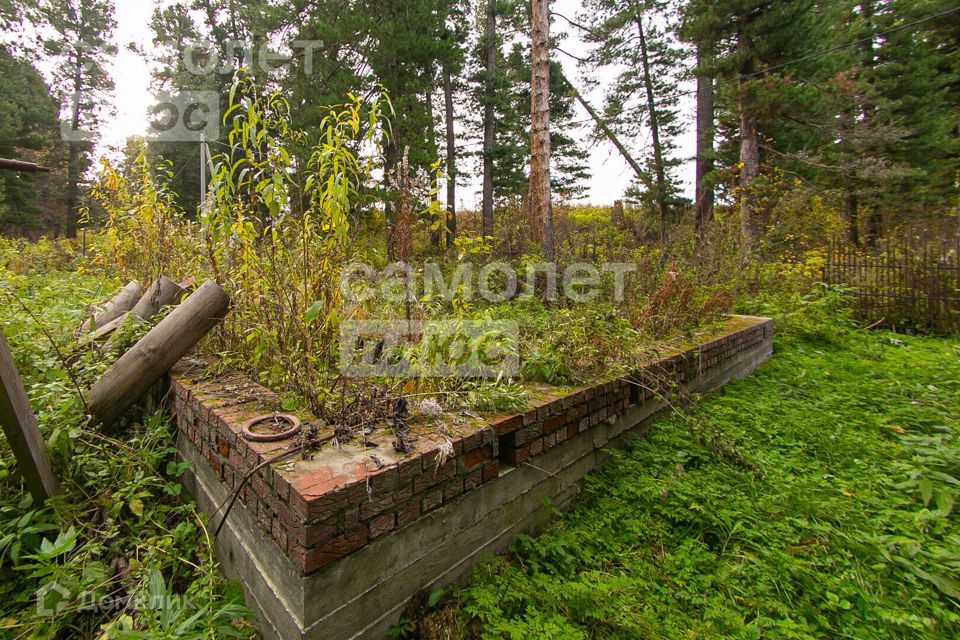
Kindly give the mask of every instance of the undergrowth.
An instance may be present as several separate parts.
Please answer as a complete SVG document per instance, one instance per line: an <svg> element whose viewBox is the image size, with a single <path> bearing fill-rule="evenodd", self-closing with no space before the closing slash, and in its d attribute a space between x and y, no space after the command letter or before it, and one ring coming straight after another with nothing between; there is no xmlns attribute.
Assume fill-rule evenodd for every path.
<svg viewBox="0 0 960 640"><path fill-rule="evenodd" d="M424 618L407 622L406 636L492 638L946 638L960 635L960 541L954 504L960 488L960 342L865 331L848 324L835 294L796 296L791 313L781 316L775 357L749 378L698 404L687 417L674 416L658 422L650 435L613 454L612 461L585 481L575 508L538 537L521 536L508 555L476 568L469 584ZM719 432L750 465L734 464L694 437L694 423ZM744 304L744 310L769 310L770 299Z"/></svg>
<svg viewBox="0 0 960 640"><path fill-rule="evenodd" d="M2 638L203 638L248 637L254 634L238 588L225 584L218 575L206 520L183 490L181 478L186 466L176 461L173 429L162 413L148 410L144 419L119 431L107 432L87 426L79 393L107 366L110 357L77 345L72 334L82 320L83 304L107 298L119 283L73 271L58 271L46 264L42 275L0 269L0 320L37 418L63 493L41 508L25 493L6 439L0 440L0 633Z"/></svg>

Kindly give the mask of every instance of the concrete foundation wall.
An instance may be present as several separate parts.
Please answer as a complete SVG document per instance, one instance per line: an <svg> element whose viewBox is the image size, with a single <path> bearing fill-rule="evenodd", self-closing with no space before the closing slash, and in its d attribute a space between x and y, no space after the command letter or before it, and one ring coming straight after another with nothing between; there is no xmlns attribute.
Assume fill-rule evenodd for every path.
<svg viewBox="0 0 960 640"><path fill-rule="evenodd" d="M258 613L264 637L288 640L306 638L333 640L352 638L383 638L389 626L397 622L410 597L417 592L445 586L465 576L477 563L506 549L520 532L534 532L548 522L556 508L565 509L576 495L578 481L608 458L603 448L622 444L628 436L645 433L655 415L666 407L655 395L640 401L514 467L501 467L499 476L405 525L306 575L298 564L288 558L258 524L257 518L238 501L218 540L217 549L224 573L244 584L250 606ZM738 340L736 348L706 362L700 361L702 345L695 374L679 376L677 382L691 392L714 392L732 379L746 376L772 355L772 325L768 320L738 318L751 340ZM181 434L178 445L184 459L193 463L186 485L204 512L211 513L227 498L228 488L194 444ZM730 344L736 330L721 338Z"/></svg>

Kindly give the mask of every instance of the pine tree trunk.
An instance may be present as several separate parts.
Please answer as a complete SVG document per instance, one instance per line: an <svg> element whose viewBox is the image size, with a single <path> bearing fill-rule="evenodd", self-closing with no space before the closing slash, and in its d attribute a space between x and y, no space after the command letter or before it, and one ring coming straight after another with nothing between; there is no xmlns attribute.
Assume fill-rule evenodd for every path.
<svg viewBox="0 0 960 640"><path fill-rule="evenodd" d="M698 68L696 96L697 101L696 112L697 143L696 154L695 233L698 246L703 241L706 228L713 220L714 196L713 187L708 182L707 176L713 171L714 135L714 79L711 71L709 75L703 72L704 66L710 62L712 55L704 50L703 44L697 46L697 64Z"/></svg>
<svg viewBox="0 0 960 640"><path fill-rule="evenodd" d="M69 238L76 238L78 225L79 211L79 166L80 158L79 143L71 140L68 144L68 164L67 179L66 202L67 209L66 230L66 236Z"/></svg>
<svg viewBox="0 0 960 640"><path fill-rule="evenodd" d="M875 249L879 246L879 241L883 233L883 226L882 215L875 207L871 207L866 221L867 227L867 243L870 249Z"/></svg>
<svg viewBox="0 0 960 640"><path fill-rule="evenodd" d="M635 20L638 31L645 89L654 156L654 165L656 177L656 199L660 221L660 236L661 242L666 242L666 228L668 216L667 193L665 171L662 148L660 138L659 116L657 110L645 34L642 19L638 14Z"/></svg>
<svg viewBox="0 0 960 640"><path fill-rule="evenodd" d="M495 133L494 112L494 86L497 58L496 15L496 0L487 0L486 11L486 79L483 121L484 128L483 139L483 174L482 197L481 236L492 236L494 232L493 190L493 150Z"/></svg>
<svg viewBox="0 0 960 640"><path fill-rule="evenodd" d="M759 175L759 136L757 130L756 119L745 109L745 105L741 105L740 124L740 178L739 183L740 193L741 233L743 248L747 251L753 251L756 247L760 237L760 227L752 191L754 179Z"/></svg>
<svg viewBox="0 0 960 640"><path fill-rule="evenodd" d="M436 135L436 123L433 100L433 92L429 89L425 96L429 126L429 137L430 147L432 151L437 152ZM443 232L442 225L436 229L431 231L431 245L436 248L440 247L443 236ZM434 202L439 202L439 193L437 190L432 197ZM434 82L431 80L431 88Z"/></svg>
<svg viewBox="0 0 960 640"><path fill-rule="evenodd" d="M81 53L77 50L73 80L73 89L74 93L71 117L71 130L73 137L68 144L68 168L66 202L67 207L66 236L70 238L76 238L79 219L79 188L81 155L80 148L80 141L76 139L79 135L80 124L81 94L83 87L83 58Z"/></svg>
<svg viewBox="0 0 960 640"><path fill-rule="evenodd" d="M550 184L550 98L549 35L549 0L532 0L531 27L531 161L527 204L530 218L541 223L543 231L543 247L546 259L551 262L555 256Z"/></svg>
<svg viewBox="0 0 960 640"><path fill-rule="evenodd" d="M860 246L859 231L859 221L858 217L859 201L856 193L853 188L848 186L845 199L845 207L847 211L848 229L848 240L854 246Z"/></svg>
<svg viewBox="0 0 960 640"><path fill-rule="evenodd" d="M859 4L864 23L864 32L872 35L861 39L862 62L864 69L869 69L875 66L876 60L873 36L874 26L874 5L873 0L864 0ZM882 216L874 204L867 204L869 210L866 223L866 238L868 246L872 249L876 249L879 240L883 232L883 225ZM874 118L876 110L875 105L867 100L861 106L863 119L869 120Z"/></svg>
<svg viewBox="0 0 960 640"><path fill-rule="evenodd" d="M447 186L446 192L447 210L446 228L447 227L446 242L447 248L452 248L456 239L457 229L456 204L456 184L457 172L456 167L453 86L450 69L445 66L443 70L443 84L445 108Z"/></svg>
<svg viewBox="0 0 960 640"><path fill-rule="evenodd" d="M396 260L396 228L398 221L397 210L400 204L398 195L389 189L386 196L385 211L385 230L386 250L388 261ZM401 159L401 152L398 140L402 133L395 126L385 141L384 148L384 176L395 175L395 168ZM387 63L391 89L398 86L398 72L396 59L392 58Z"/></svg>
<svg viewBox="0 0 960 640"><path fill-rule="evenodd" d="M746 82L741 79L739 85L740 140L739 198L741 222L741 238L743 249L748 252L754 251L758 243L761 231L752 190L754 181L759 174L760 157L758 125L752 105L746 91ZM741 54L749 52L751 45L749 38L741 33L738 37L738 48ZM747 57L741 70L743 76L753 73L752 59Z"/></svg>

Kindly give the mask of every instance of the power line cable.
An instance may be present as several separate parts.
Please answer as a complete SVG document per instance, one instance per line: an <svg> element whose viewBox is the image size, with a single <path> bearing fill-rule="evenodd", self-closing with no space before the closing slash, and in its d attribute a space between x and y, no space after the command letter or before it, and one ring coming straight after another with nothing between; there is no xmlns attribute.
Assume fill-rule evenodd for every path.
<svg viewBox="0 0 960 640"><path fill-rule="evenodd" d="M877 32L859 39L825 49L754 72L740 75L717 82L717 86L723 85L763 75L786 67L813 59L847 48L868 42L881 37L949 15L960 11L959 6L882 31ZM676 93L672 98L696 94L696 89ZM556 47L561 52L579 61L579 59Z"/></svg>

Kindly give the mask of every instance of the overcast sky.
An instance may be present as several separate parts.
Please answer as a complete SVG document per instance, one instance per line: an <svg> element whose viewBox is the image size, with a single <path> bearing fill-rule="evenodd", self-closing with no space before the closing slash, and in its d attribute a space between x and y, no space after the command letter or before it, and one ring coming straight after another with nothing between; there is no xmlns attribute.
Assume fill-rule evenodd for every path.
<svg viewBox="0 0 960 640"><path fill-rule="evenodd" d="M145 134L147 126L147 110L153 101L150 85L150 68L148 62L128 49L131 43L148 47L153 36L148 23L156 2L145 1L115 0L118 52L111 69L116 85L114 96L116 114L105 122L100 149L106 152L108 148L120 148L129 136ZM611 144L603 143L590 148L590 169L592 176L584 201L606 205L621 197L631 180L632 172ZM470 209L476 208L479 198L480 180L467 171L462 171L458 183L460 205ZM679 153L686 159L694 154L693 101L688 98L682 101L684 133L680 141ZM555 19L552 25L554 31L568 34L561 48L580 58L587 50L574 29L561 19ZM578 0L553 0L551 6L554 11L572 18L582 9ZM692 192L693 162L687 161L681 169L680 175L688 197ZM555 56L561 61L569 78L581 78L576 62L560 52ZM588 100L598 108L603 103L603 87L611 78L600 76L600 88L587 94ZM574 139L585 139L590 128L585 123ZM579 120L585 120L590 116L578 105Z"/></svg>

